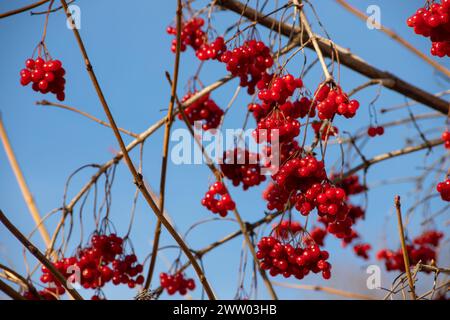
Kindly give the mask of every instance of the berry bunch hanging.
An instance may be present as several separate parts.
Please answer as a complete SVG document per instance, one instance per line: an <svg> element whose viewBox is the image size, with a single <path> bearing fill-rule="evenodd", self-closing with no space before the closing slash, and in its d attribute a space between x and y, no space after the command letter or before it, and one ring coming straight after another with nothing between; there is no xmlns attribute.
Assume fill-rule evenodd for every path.
<svg viewBox="0 0 450 320"><path fill-rule="evenodd" d="M226 64L226 68L232 75L240 78L240 87L247 87L248 94L254 94L256 85L266 74L266 70L274 65L270 50L262 41L248 40L241 46L237 47L232 50L228 50L223 53L220 58L220 61Z"/></svg>
<svg viewBox="0 0 450 320"><path fill-rule="evenodd" d="M429 38L432 41L431 54L439 57L450 56L450 0L441 0L440 4L435 2L427 7L419 8L412 16L407 19L407 25L412 28L414 28L415 33Z"/></svg>
<svg viewBox="0 0 450 320"><path fill-rule="evenodd" d="M195 283L193 279L187 279L183 273L179 272L172 275L165 273L160 273L160 284L162 288L166 290L169 295L174 295L177 291L182 295L186 295L188 291L193 291L195 288Z"/></svg>
<svg viewBox="0 0 450 320"><path fill-rule="evenodd" d="M197 121L202 121L202 129L206 131L210 129L217 128L220 124L222 117L224 114L223 110L211 99L209 93L204 95L184 109L184 111L190 123L193 124ZM182 102L186 101L196 93L188 93L183 97ZM182 115L178 113L178 118L182 120Z"/></svg>
<svg viewBox="0 0 450 320"><path fill-rule="evenodd" d="M248 149L236 148L225 152L220 167L222 172L227 178L231 180L234 186L238 186L241 182L244 190L247 190L249 187L258 185L267 179L261 172L260 159L259 154L251 152Z"/></svg>
<svg viewBox="0 0 450 320"><path fill-rule="evenodd" d="M201 202L207 209L215 214L219 214L222 218L223 217L227 216L228 212L235 209L235 203L232 199L223 183L218 181L213 184L209 188Z"/></svg>
<svg viewBox="0 0 450 320"><path fill-rule="evenodd" d="M374 136L380 135L380 136L384 134L384 128L382 126L378 126L376 127L370 126L367 131L367 133L369 136L370 137L376 137Z"/></svg>
<svg viewBox="0 0 450 320"><path fill-rule="evenodd" d="M436 189L440 194L442 200L445 201L449 202L450 200L450 179L446 179L446 180L437 184Z"/></svg>
<svg viewBox="0 0 450 320"><path fill-rule="evenodd" d="M294 118L289 117L285 117L283 113L278 110L275 110L267 116L259 121L256 128L252 133L253 137L257 143L270 142L274 140L280 142L280 143L284 142L291 141L300 134L300 125L299 121Z"/></svg>
<svg viewBox="0 0 450 320"><path fill-rule="evenodd" d="M86 289L100 289L107 283L112 281L113 285L126 284L130 288L134 288L136 284L140 285L144 282L144 278L141 274L143 270L143 266L137 263L137 257L133 254L125 255L123 247L123 239L115 234L105 235L98 235L96 234L91 237L90 245L82 249L74 256L59 260L53 264L65 277L74 282L73 272L70 272L71 268L76 267L80 269L81 278L79 283ZM56 287L59 294L64 294L64 289L61 283L55 279L47 268L43 266L40 279L42 283Z"/></svg>
<svg viewBox="0 0 450 320"><path fill-rule="evenodd" d="M26 86L32 82L32 89L43 94L49 93L53 93L59 101L64 101L65 97L65 85L66 81L64 77L65 71L60 60L44 59L40 56L34 60L31 58L27 59L25 63L25 68L20 71L20 83L22 86Z"/></svg>
<svg viewBox="0 0 450 320"><path fill-rule="evenodd" d="M204 24L204 19L196 17L191 19L186 22L182 23L181 30L180 38L181 42L180 51L184 52L187 48L187 45L191 47L196 51L206 42L207 38L205 32L201 29ZM175 27L169 26L166 30L167 34L174 35L171 46L171 51L175 53L176 51L176 45L177 41L176 36L177 32Z"/></svg>
<svg viewBox="0 0 450 320"><path fill-rule="evenodd" d="M328 120L332 119L336 114L344 116L346 118L350 118L354 117L359 107L359 102L356 100L349 100L348 96L344 93L340 87L330 83L320 85L315 94L316 99L317 103L316 107L318 112L319 119L324 120Z"/></svg>
<svg viewBox="0 0 450 320"><path fill-rule="evenodd" d="M205 43L196 51L196 55L198 59L202 61L211 60L220 60L220 59L222 55L227 49L225 42L223 37L218 37L211 43Z"/></svg>
<svg viewBox="0 0 450 320"><path fill-rule="evenodd" d="M294 247L290 244L283 244L274 237L262 237L257 246L259 250L256 254L257 258L261 260L260 267L264 270L269 270L270 275L274 277L281 274L286 278L293 276L298 279L302 279L311 272L316 273L322 273L323 279L329 279L331 276L331 265L327 260L329 256L328 252L320 249L318 245L311 245L304 248L298 245Z"/></svg>

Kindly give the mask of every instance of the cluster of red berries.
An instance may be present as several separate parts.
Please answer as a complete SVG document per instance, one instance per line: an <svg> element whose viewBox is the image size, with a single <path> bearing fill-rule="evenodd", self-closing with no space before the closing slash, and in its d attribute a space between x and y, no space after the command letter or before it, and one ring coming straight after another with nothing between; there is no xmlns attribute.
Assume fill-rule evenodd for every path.
<svg viewBox="0 0 450 320"><path fill-rule="evenodd" d="M360 206L356 206L349 203L347 204L349 209L348 214L347 216L354 222L352 223L356 223L357 220L364 218L365 214L365 211Z"/></svg>
<svg viewBox="0 0 450 320"><path fill-rule="evenodd" d="M223 160L220 166L221 170L226 177L231 180L234 186L238 186L241 182L245 191L250 187L258 185L262 182L266 180L265 176L261 174L261 167L259 161L259 154L251 152L248 149L236 148L235 149L224 152Z"/></svg>
<svg viewBox="0 0 450 320"><path fill-rule="evenodd" d="M279 239L287 240L287 239L295 237L299 232L303 230L303 229L299 222L290 220L291 219L285 219L287 220L283 220L277 224L274 225L274 233L276 238Z"/></svg>
<svg viewBox="0 0 450 320"><path fill-rule="evenodd" d="M217 37L211 44L205 43L196 51L196 55L198 59L202 61L211 60L220 60L221 55L227 50L227 48L223 37Z"/></svg>
<svg viewBox="0 0 450 320"><path fill-rule="evenodd" d="M441 136L442 140L444 141L444 145L446 149L450 149L450 131L448 130L447 130L443 132Z"/></svg>
<svg viewBox="0 0 450 320"><path fill-rule="evenodd" d="M443 236L443 233L432 230L424 233L413 240L412 243L407 245L406 247L411 266L415 266L420 261L424 264L428 264L435 260L436 260L436 250L439 245L439 243ZM405 268L402 250L401 248L396 251L385 249L380 250L377 254L377 260L384 260L386 268L389 271L398 270L404 272Z"/></svg>
<svg viewBox="0 0 450 320"><path fill-rule="evenodd" d="M256 129L251 133L257 143L265 142L269 142L274 140L280 142L285 142L290 141L300 134L300 125L299 121L295 119L290 117L285 117L279 110L274 110L273 112L263 119L258 122ZM278 136L278 139L275 138Z"/></svg>
<svg viewBox="0 0 450 320"><path fill-rule="evenodd" d="M224 112L210 97L209 93L202 96L197 100L184 109L184 111L190 123L192 124L196 121L202 121L202 129L206 131L210 129L217 128L220 124ZM183 97L182 102L186 101L196 93L188 93ZM182 115L178 113L178 118L182 120Z"/></svg>
<svg viewBox="0 0 450 320"><path fill-rule="evenodd" d="M186 295L189 289L191 291L195 289L195 283L193 279L186 279L183 273L178 272L173 275L170 275L166 273L160 273L160 284L162 288L166 290L169 295L172 295L178 292L182 295Z"/></svg>
<svg viewBox="0 0 450 320"><path fill-rule="evenodd" d="M294 204L297 200L296 195L298 191L305 191L315 183L319 183L326 178L326 174L323 162L317 160L313 155L309 155L303 158L293 158L285 162L280 168L277 173L272 176L275 182L275 183L269 185L263 194L263 198L267 201L267 207L270 211L274 209L283 210L288 203Z"/></svg>
<svg viewBox="0 0 450 320"><path fill-rule="evenodd" d="M186 50L187 46L190 46L196 51L204 44L207 39L205 32L201 29L204 24L204 20L201 18L193 18L182 24L181 32L180 36L181 44L180 49L183 53ZM169 26L166 30L168 34L174 35L175 37L172 41L171 47L171 51L175 53L176 51L176 45L177 41L176 36L177 32L175 27Z"/></svg>
<svg viewBox="0 0 450 320"><path fill-rule="evenodd" d="M80 284L86 289L100 289L107 283L111 281L114 285L127 284L129 288L134 288L136 284L140 285L144 282L144 278L141 274L143 270L143 266L137 263L137 258L135 254L124 255L123 244L123 239L114 234L108 235L93 235L89 246L79 251L77 255L59 260L53 264L63 275L71 281L75 280L72 268L79 268L81 277ZM58 294L64 294L64 289L61 284L56 280L47 268L43 265L40 279L42 283L55 286L58 290Z"/></svg>
<svg viewBox="0 0 450 320"><path fill-rule="evenodd" d="M370 126L367 131L367 132L370 137L374 137L378 135L383 135L384 133L384 128L382 126L374 127Z"/></svg>
<svg viewBox="0 0 450 320"><path fill-rule="evenodd" d="M302 279L311 272L316 273L322 272L323 279L329 279L331 276L331 264L327 260L329 256L328 252L320 249L318 245L311 245L305 248L301 248L300 246L294 247L290 244L282 244L280 241L273 237L263 237L258 243L258 247L257 258L261 260L260 267L264 270L269 270L270 276L276 276L281 273L286 278L293 276L298 279Z"/></svg>
<svg viewBox="0 0 450 320"><path fill-rule="evenodd" d="M31 58L26 60L25 65L27 67L19 72L21 77L20 82L22 86L26 86L30 83L32 83L32 90L45 94L50 92L56 95L56 97L59 101L63 101L65 98L65 85L66 81L64 77L65 71L60 60L45 60L39 57L35 60Z"/></svg>
<svg viewBox="0 0 450 320"><path fill-rule="evenodd" d="M267 88L261 89L258 94L258 98L265 104L270 105L281 105L285 103L289 97L291 97L296 89L303 87L303 81L299 78L295 78L292 74L288 74L283 76L277 77L279 76L274 77L270 83Z"/></svg>
<svg viewBox="0 0 450 320"><path fill-rule="evenodd" d="M338 128L334 126L331 126L327 125L321 130L323 123L323 121L313 121L311 124L316 136L321 138L323 141L327 140L331 136L337 136L339 132Z"/></svg>
<svg viewBox="0 0 450 320"><path fill-rule="evenodd" d="M436 189L439 192L442 199L443 200L448 202L449 200L450 202L450 179L446 179L446 180L437 184Z"/></svg>
<svg viewBox="0 0 450 320"><path fill-rule="evenodd" d="M407 26L414 28L415 33L431 39L432 43L431 54L439 57L450 56L450 0L441 0L441 4L433 3L427 8L419 8L412 16L407 19Z"/></svg>
<svg viewBox="0 0 450 320"><path fill-rule="evenodd" d="M341 188L337 188L327 183L323 184L315 183L306 192L299 197L296 204L296 209L303 215L307 216L315 208L317 208L320 217L327 215L330 221L337 220L341 220L347 216L348 211L348 207L345 201L346 197L345 191Z"/></svg>
<svg viewBox="0 0 450 320"><path fill-rule="evenodd" d="M272 67L273 61L270 50L262 41L248 40L243 45L232 50L225 51L220 57L220 61L226 64L226 69L234 76L238 76L240 79L240 87L248 87L247 91L250 94L254 94L256 85L262 79L268 68Z"/></svg>
<svg viewBox="0 0 450 320"><path fill-rule="evenodd" d="M364 260L368 260L369 258L368 251L370 251L372 247L371 246L370 244L366 243L360 243L362 244L357 244L353 246L353 250L356 255L357 256L363 258Z"/></svg>
<svg viewBox="0 0 450 320"><path fill-rule="evenodd" d="M219 214L222 218L228 215L228 211L235 209L235 203L232 199L227 190L225 186L222 182L217 181L213 184L209 188L201 202L207 209L215 214Z"/></svg>
<svg viewBox="0 0 450 320"><path fill-rule="evenodd" d="M316 106L318 113L318 117L322 120L331 119L337 114L341 115L347 118L351 118L354 117L359 107L359 102L356 100L349 100L348 96L345 94L339 86L333 86L333 87L329 84L321 84L315 94L316 100L318 102Z"/></svg>

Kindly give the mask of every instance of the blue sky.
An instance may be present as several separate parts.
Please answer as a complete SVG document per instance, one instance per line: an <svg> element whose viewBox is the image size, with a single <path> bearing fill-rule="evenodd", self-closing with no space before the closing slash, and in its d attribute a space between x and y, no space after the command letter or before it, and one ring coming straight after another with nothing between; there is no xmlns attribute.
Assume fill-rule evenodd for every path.
<svg viewBox="0 0 450 320"><path fill-rule="evenodd" d="M107 162L119 148L110 130L69 111L34 105L37 100L45 99L56 101L53 97L38 94L19 85L19 71L40 40L45 16L25 13L0 20L0 67L2 71L0 78L0 108L5 126L28 183L42 214L61 206L65 181L72 172L86 164ZM170 95L170 89L164 76L165 71L173 71L173 55L170 51L171 37L165 33L166 27L173 21L176 1L159 2L157 10L151 1L90 1L80 0L81 16L81 34L104 93L119 126L139 133L165 115ZM395 74L430 93L448 89L448 84L439 77L431 67L379 31L368 29L364 23L348 13L331 0L314 2L321 20L334 41L358 55L371 64ZM76 107L101 119L105 119L102 109L88 76L71 30L66 28L64 14L60 11L50 16L46 43L52 56L61 60L67 72L66 104ZM167 181L167 209L182 234L196 221L212 217L199 203L213 175L202 165L176 166L169 162ZM392 205L394 194L401 194L404 208L408 208L417 200L413 185L404 183L382 184L369 192L367 218L358 225L357 231L377 249L386 245L396 249L399 243ZM236 291L239 258L242 242L240 238L205 256L206 274L219 298L233 298ZM334 278L327 282L312 276L300 282L307 284L322 284L352 291L365 292L366 263L356 259L350 249L341 249L339 242L328 238L327 249L333 253ZM422 51L428 53L430 45L429 40L415 35L405 24L406 20L424 1L402 1L375 0L349 2L363 10L372 3L381 7L381 23L390 27ZM0 207L26 235L33 229L33 224L3 150L0 154ZM388 179L407 177L423 173L418 168L432 164L445 151L441 146L424 159L425 151L385 162L370 169L367 178L370 185ZM117 169L112 195L111 218L121 235L127 231L135 189L129 172L121 163ZM150 252L155 219L145 202L139 199L131 239L141 260ZM384 136L370 140L364 151L367 157L403 147L406 137L413 137L415 144L422 143L412 125L387 130ZM161 129L145 142L143 167L145 179L154 189L158 189L163 133ZM187 241L193 248L200 248L239 228L234 222L222 221L202 225L189 235ZM262 217L265 205L260 198L263 186L243 193L239 188L231 191L245 220L254 221ZM25 273L21 245L0 225L0 261ZM375 86L356 95L362 106L355 119L337 121L340 130L353 132L369 123L368 105L378 91ZM249 97L242 90L225 121L225 127L236 128L242 126ZM187 80L192 76L199 64L189 48L182 56L179 95L185 94ZM216 62L209 62L203 69L200 80L207 85L226 75L225 67ZM348 91L366 81L362 76L342 66L340 80L344 89ZM280 297L290 299L333 298L320 293L277 288ZM226 106L239 83L233 81L211 94L213 98L222 108ZM403 103L404 97L383 88L375 105L376 109ZM213 24L221 34L239 16L228 12L215 13ZM436 138L445 126L445 117L420 122L421 129L440 128L427 134L427 138ZM74 178L69 190L69 197L73 196L95 171L87 168ZM85 234L83 243L93 227L92 202L91 197L84 210ZM132 298L135 292L127 289L107 287L105 291L109 298ZM418 210L411 219L407 232L413 236L421 232L422 210ZM316 66L305 80L306 86L313 91L321 79L321 70ZM380 123L405 118L409 115L403 110L377 116ZM24 5L27 1L0 2L0 12ZM291 73L300 72L303 59L299 56L289 63ZM75 227L69 252L80 242L79 229ZM334 146L329 153L330 165L339 159L339 150ZM449 218L442 214L435 222L439 230L445 231L445 221ZM178 250L169 249L162 251L167 261L172 261ZM443 249L440 263L448 265L449 252L447 244ZM443 206L440 201L433 201L428 213L436 212ZM431 112L428 108L419 105L411 108L417 114ZM164 271L168 268L163 259L158 259L157 272ZM258 286L259 298L269 297L260 281ZM383 273L383 285L388 286L394 275ZM174 244L164 231L162 246ZM53 231L58 216L47 222L48 229ZM39 235L34 235L33 242L43 247ZM135 150L131 155L137 164L139 153ZM194 298L201 298L201 290L191 293ZM448 58L438 60L449 68ZM308 62L315 57L307 50ZM174 128L182 127L182 123L176 121ZM193 270L188 270L188 276L195 277ZM365 202L362 196L356 203ZM193 6L201 7L204 1ZM127 143L132 139L123 136ZM319 30L316 22L312 27Z"/></svg>

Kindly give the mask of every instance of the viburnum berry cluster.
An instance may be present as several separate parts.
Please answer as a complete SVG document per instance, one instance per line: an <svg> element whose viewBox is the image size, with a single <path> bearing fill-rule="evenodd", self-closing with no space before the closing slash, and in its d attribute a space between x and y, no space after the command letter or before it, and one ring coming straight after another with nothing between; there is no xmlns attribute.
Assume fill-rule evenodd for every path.
<svg viewBox="0 0 450 320"><path fill-rule="evenodd" d="M447 130L443 132L441 136L442 140L444 141L444 145L446 149L450 149L450 131L448 130Z"/></svg>
<svg viewBox="0 0 450 320"><path fill-rule="evenodd" d="M229 194L227 189L223 183L218 181L213 184L209 188L201 202L207 209L215 214L219 214L222 218L223 217L227 216L228 212L235 209L235 203Z"/></svg>
<svg viewBox="0 0 450 320"><path fill-rule="evenodd" d="M202 129L206 131L210 129L217 128L220 124L224 112L210 97L209 93L202 96L197 100L184 109L184 111L190 123L193 124L197 121L202 121ZM182 102L185 102L195 94L195 93L188 93L183 97ZM178 118L182 120L182 115L178 113Z"/></svg>
<svg viewBox="0 0 450 320"><path fill-rule="evenodd" d="M248 40L241 46L237 47L232 50L228 50L223 53L220 58L220 61L226 64L226 68L232 75L240 78L240 87L247 87L247 92L250 94L254 94L257 83L268 73L265 71L273 65L273 59L269 48L262 41Z"/></svg>
<svg viewBox="0 0 450 320"><path fill-rule="evenodd" d="M257 246L259 250L256 254L257 258L261 260L260 267L264 270L269 270L270 276L276 276L281 274L286 278L293 276L298 279L302 279L311 272L316 273L322 273L323 279L329 279L331 276L331 265L328 261L329 255L327 251L321 250L318 245L311 245L304 248L300 246L293 246L290 244L283 244L274 237L262 237Z"/></svg>
<svg viewBox="0 0 450 320"><path fill-rule="evenodd" d="M207 38L206 33L201 29L204 24L204 19L196 17L191 19L186 22L182 23L181 30L180 38L181 42L180 51L184 52L187 48L187 46L191 46L195 51L199 50L202 45L206 42ZM176 42L177 44L176 36L177 32L175 27L169 26L166 30L167 33L175 36L172 42L171 47L171 51L175 53L176 51Z"/></svg>
<svg viewBox="0 0 450 320"><path fill-rule="evenodd" d="M359 107L359 102L356 100L349 100L348 96L343 92L340 86L335 85L332 83L320 84L315 94L316 99L317 103L316 106L318 113L319 119L324 120L328 120L333 119L336 114L344 116L346 118L350 118L354 117Z"/></svg>
<svg viewBox="0 0 450 320"><path fill-rule="evenodd" d="M409 244L406 247L411 266L415 266L419 261L424 264L428 264L436 260L436 251L441 239L443 238L443 233L433 230L425 232L416 238ZM404 272L405 268L402 250L401 248L396 251L385 249L378 251L377 256L377 260L384 260L386 269L390 271L398 270Z"/></svg>
<svg viewBox="0 0 450 320"><path fill-rule="evenodd" d="M374 137L378 135L383 135L384 133L384 128L381 126L374 127L370 126L367 131L369 137Z"/></svg>
<svg viewBox="0 0 450 320"><path fill-rule="evenodd" d="M172 275L165 273L160 273L160 284L162 288L166 290L169 295L174 295L177 291L182 295L186 295L188 291L192 291L196 288L194 279L186 279L184 273L178 272Z"/></svg>
<svg viewBox="0 0 450 320"><path fill-rule="evenodd" d="M126 284L130 288L140 285L144 282L144 278L141 274L143 270L143 266L137 262L137 258L135 254L124 255L123 240L124 239L113 233L108 235L101 235L97 234L93 235L90 241L90 245L78 251L76 255L58 260L53 264L66 278L73 282L79 279L74 278L73 268L79 268L81 277L80 284L83 288L96 290L100 289L107 283L112 281L113 285ZM64 294L65 290L60 282L56 280L47 268L43 265L40 281L50 287L45 290L50 290L51 293Z"/></svg>
<svg viewBox="0 0 450 320"><path fill-rule="evenodd" d="M446 179L446 180L437 184L436 189L440 194L442 200L447 202L450 201L450 179Z"/></svg>
<svg viewBox="0 0 450 320"><path fill-rule="evenodd" d="M225 42L223 37L217 37L211 44L205 43L196 51L196 55L198 59L202 61L211 60L220 60L220 59L222 55L227 49Z"/></svg>
<svg viewBox="0 0 450 320"><path fill-rule="evenodd" d="M53 93L59 101L64 101L65 97L65 85L66 81L64 77L65 71L60 60L44 59L38 56L35 60L31 58L27 59L25 63L26 68L25 68L20 71L20 82L22 86L26 86L32 82L32 89L43 94L49 93Z"/></svg>
<svg viewBox="0 0 450 320"><path fill-rule="evenodd" d="M260 159L259 154L251 152L248 149L236 148L235 149L224 152L222 163L220 165L221 170L225 177L231 180L234 186L238 186L241 182L244 190L247 190L249 187L258 185L267 179L261 172Z"/></svg>
<svg viewBox="0 0 450 320"><path fill-rule="evenodd" d="M364 260L368 260L369 258L368 250L369 252L372 248L370 244L366 243L361 243L353 246L353 250L356 255L357 256L363 258Z"/></svg>
<svg viewBox="0 0 450 320"><path fill-rule="evenodd" d="M280 143L290 141L300 134L300 125L299 121L294 118L284 116L283 113L278 110L275 110L263 119L259 121L256 128L252 133L253 137L257 143L274 141L279 141Z"/></svg>
<svg viewBox="0 0 450 320"><path fill-rule="evenodd" d="M441 57L450 56L450 0L441 0L441 4L434 2L427 7L419 8L412 16L407 19L407 25L412 28L414 28L414 32L425 37L429 37L432 42L431 53L432 55Z"/></svg>

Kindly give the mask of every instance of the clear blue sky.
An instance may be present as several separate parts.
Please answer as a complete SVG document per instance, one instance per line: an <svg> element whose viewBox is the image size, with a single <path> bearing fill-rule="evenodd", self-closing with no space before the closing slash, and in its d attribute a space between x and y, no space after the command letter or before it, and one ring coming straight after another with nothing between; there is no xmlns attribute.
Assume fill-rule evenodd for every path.
<svg viewBox="0 0 450 320"><path fill-rule="evenodd" d="M38 94L19 85L19 71L40 40L45 15L23 14L0 20L0 38L2 46L0 53L0 110L12 144L42 215L61 205L65 181L72 172L84 164L107 162L118 147L110 130L68 111L37 106L34 102L43 98L54 101L53 97ZM163 72L172 70L174 56L170 51L171 38L164 31L174 18L176 1L160 1L156 9L153 1L89 1L81 0L76 2L81 8L81 34L104 93L119 126L139 133L165 115L169 99L169 88ZM439 78L431 67L380 32L367 29L364 23L348 13L331 0L313 2L328 32L336 43L348 48L368 62L390 72L430 92L436 92L448 89L448 83ZM67 29L63 12L51 14L46 43L53 57L61 59L67 72L66 103L104 120L104 115L87 73L71 30ZM175 166L169 162L166 207L182 234L195 222L212 216L199 203L212 177L206 166ZM367 218L357 226L357 230L376 250L388 243L390 248L398 248L396 221L391 213L394 194L401 194L405 209L413 204L417 197L411 184L400 183L379 185L369 193ZM300 282L306 284L324 284L347 290L365 292L365 263L355 257L350 249L341 249L338 241L328 238L327 247L332 253L333 279L327 282L311 275ZM206 273L219 298L233 298L236 291L238 266L242 242L240 238L205 256ZM422 51L428 53L430 45L429 40L416 36L404 22L425 1L349 1L363 10L370 4L380 5L383 24L392 28ZM0 207L26 235L33 229L33 224L3 150L0 154ZM422 173L418 168L431 163L445 151L441 146L424 161L424 152L391 160L371 168L367 177L370 185L386 179L407 177ZM120 235L127 231L134 192L133 180L122 163L118 168L113 190L111 217ZM140 260L150 252L155 219L147 205L140 198L131 237ZM384 136L370 141L364 152L369 157L402 147L406 137L413 137L418 145L421 141L412 125L398 129L387 129ZM160 168L162 135L161 129L145 143L144 176L151 186L157 191ZM195 229L186 241L195 248L200 248L237 229L236 223L223 221L206 224ZM261 199L261 187L245 192L233 188L232 193L245 220L254 221L262 217L265 205ZM21 245L0 225L0 261L25 273ZM376 87L361 92L357 97L362 106L356 118L336 123L341 130L352 132L368 124L369 114L367 106L376 94ZM242 90L225 123L226 127L237 128L243 124L245 106L251 100ZM198 63L191 49L182 55L179 94L184 94L186 81L195 71ZM216 62L209 62L203 71L200 79L207 85L226 74L224 67ZM342 66L340 83L347 92L367 80ZM290 299L333 298L319 293L277 288L280 297ZM211 95L220 106L225 107L239 83L233 81ZM405 102L402 96L385 89L375 105L377 109ZM214 25L221 34L230 23L238 20L234 13L220 12L215 15ZM69 197L74 195L94 171L88 168L76 177L70 187ZM109 298L132 298L135 292L127 289L108 287L104 290ZM421 231L422 210L414 214L408 227L408 233L414 236ZM321 76L320 69L315 67L305 80L306 86L313 91ZM84 210L85 236L92 230L92 198ZM445 126L445 117L421 122L422 130ZM408 117L404 110L377 117L380 123ZM1 12L29 3L29 1L1 1ZM301 69L301 57L290 62L290 71L294 73ZM449 265L449 248L447 244L443 249L440 263ZM170 249L162 251L167 261L171 261L178 251ZM75 228L69 254L79 241L79 229ZM338 148L333 148L329 155L331 165L339 158ZM436 221L439 230L445 231L444 221L449 218L442 215ZM435 201L427 213L432 213L442 208L442 202ZM415 114L430 112L425 106L413 106ZM168 269L164 259L158 259L158 272ZM383 273L383 285L388 287L393 275ZM259 297L268 298L263 284L259 283ZM174 244L164 231L162 246ZM53 231L58 216L47 222L48 229ZM42 247L40 236L34 235L33 242ZM440 131L430 131L427 137L436 138ZM201 298L201 290L191 293L194 298ZM450 68L447 58L438 61ZM137 162L139 153L135 151L131 154ZM190 268L187 275L196 277ZM183 125L177 121L173 128ZM315 58L308 52L309 61ZM361 197L356 203L365 202ZM316 22L312 27L319 30Z"/></svg>

